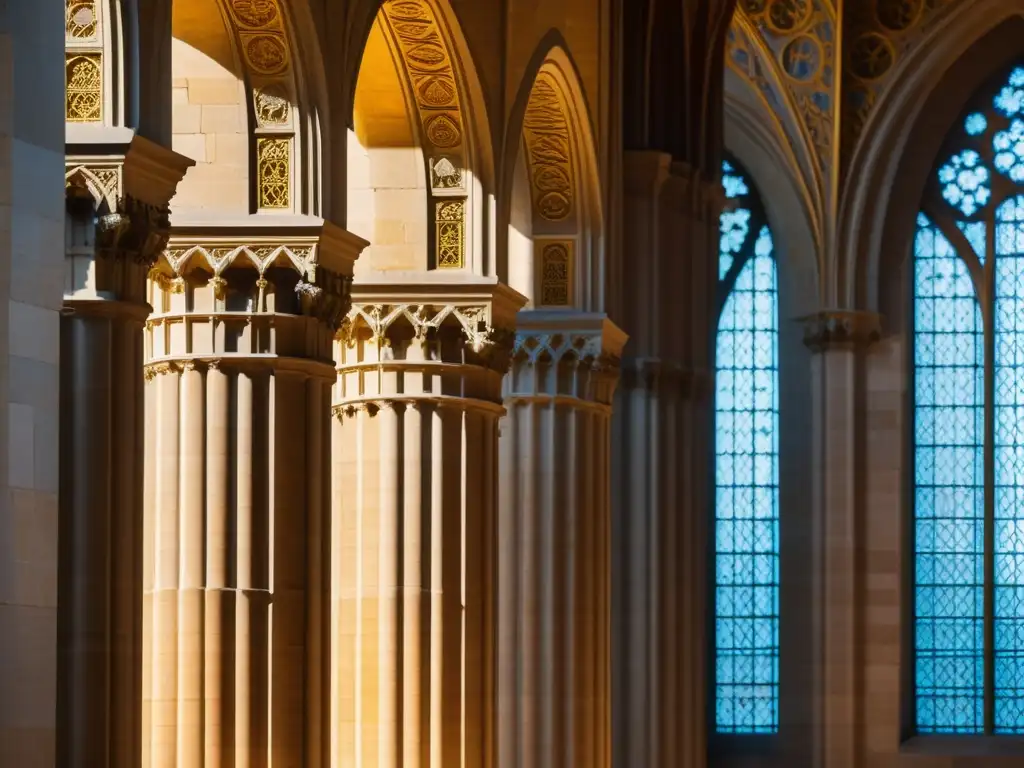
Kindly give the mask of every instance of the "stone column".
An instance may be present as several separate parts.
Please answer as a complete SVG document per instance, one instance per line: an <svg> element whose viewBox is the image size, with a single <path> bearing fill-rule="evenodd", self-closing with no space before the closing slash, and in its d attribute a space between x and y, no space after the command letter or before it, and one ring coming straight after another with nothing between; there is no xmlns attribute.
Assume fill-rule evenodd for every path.
<svg viewBox="0 0 1024 768"><path fill-rule="evenodd" d="M494 667L498 422L502 414L501 381L507 365L516 313L525 301L501 284L478 282L464 285L424 284L358 285L354 290L354 306L338 345L339 374L335 395L331 672L334 735L331 764L365 768L488 767L494 765Z"/></svg>
<svg viewBox="0 0 1024 768"><path fill-rule="evenodd" d="M863 349L881 336L879 317L873 313L835 310L823 311L806 319L805 341L812 351L813 425L813 551L816 557L812 568L814 617L811 622L820 656L811 660L817 673L816 686L818 722L814 724L815 744L813 760L824 768L855 768L860 765L858 709L863 687L858 649L864 645L860 612L861 590L858 574L862 569L860 512L864 491L863 421L858 415L862 410L864 385Z"/></svg>
<svg viewBox="0 0 1024 768"><path fill-rule="evenodd" d="M577 312L533 311L520 313L511 371L504 381L506 417L501 433L498 574L498 764L504 768L607 767L611 766L610 527L611 404L618 377L618 359L627 337L603 315Z"/></svg>
<svg viewBox="0 0 1024 768"><path fill-rule="evenodd" d="M261 233L257 221L234 233L178 226L148 285L155 310L146 331L145 621L142 765L163 767L324 766L326 570L325 550L328 515L330 389L335 377L331 356L334 335L348 308L350 277L355 258L366 242L324 222Z"/></svg>
<svg viewBox="0 0 1024 768"><path fill-rule="evenodd" d="M630 330L613 419L613 588L613 712L615 766L703 766L706 757L708 528L713 450L711 443L714 307L718 222L721 194L717 187L661 152L626 152L624 212L626 252L636 255L625 263L622 326Z"/></svg>
<svg viewBox="0 0 1024 768"><path fill-rule="evenodd" d="M58 642L58 764L65 766L138 766L141 756L140 732L142 617L142 327L150 309L145 298L146 274L167 241L167 203L191 161L137 136L128 144L108 143L98 155L95 147L68 146L64 311L61 320L60 532Z"/></svg>

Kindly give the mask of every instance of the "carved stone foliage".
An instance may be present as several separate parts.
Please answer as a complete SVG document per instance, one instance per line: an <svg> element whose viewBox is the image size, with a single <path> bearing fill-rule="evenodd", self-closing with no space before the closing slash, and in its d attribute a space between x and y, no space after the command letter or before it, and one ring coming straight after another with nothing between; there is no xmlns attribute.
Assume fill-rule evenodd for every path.
<svg viewBox="0 0 1024 768"><path fill-rule="evenodd" d="M66 58L65 68L66 82L65 117L68 122L98 122L102 120L102 104L103 100L102 81L102 55L98 53L87 53L73 54L69 53Z"/></svg>
<svg viewBox="0 0 1024 768"><path fill-rule="evenodd" d="M464 143L464 129L460 106L458 86L449 50L442 36L432 9L423 0L386 0L381 7L381 14L393 36L414 95L424 136L433 147L443 150L459 150Z"/></svg>
<svg viewBox="0 0 1024 768"><path fill-rule="evenodd" d="M466 206L464 200L440 200L436 202L436 210L435 215L437 267L443 269L455 269L462 268L465 264L465 252Z"/></svg>
<svg viewBox="0 0 1024 768"><path fill-rule="evenodd" d="M123 192L123 165L118 162L88 164L75 164L66 168L65 185L69 199L78 196L89 201L96 219L96 255L101 258L120 258L148 266L153 265L166 245L170 227L168 208L149 205Z"/></svg>
<svg viewBox="0 0 1024 768"><path fill-rule="evenodd" d="M780 73L780 81L788 91L808 142L813 148L816 161L823 175L829 174L834 164L835 156L833 134L836 118L835 10L827 0L740 0L737 15L743 14L760 38L759 43L772 54L772 64ZM731 36L728 60L735 71L749 79L757 92L768 99L773 111L778 113L777 100L771 97L764 81L758 82L747 74L752 72L750 50L736 44L740 36Z"/></svg>
<svg viewBox="0 0 1024 768"><path fill-rule="evenodd" d="M569 128L566 116L565 100L558 82L552 73L542 70L538 75L531 91L526 110L523 130L531 177L534 210L536 214L550 221L560 221L570 217L574 208L574 178Z"/></svg>
<svg viewBox="0 0 1024 768"><path fill-rule="evenodd" d="M368 341L384 349L390 348L399 339L411 335L411 339L428 345L441 337L455 332L461 340L466 352L472 355L471 362L502 369L506 368L515 338L514 330L494 327L491 321L490 311L488 305L424 304L357 304L353 306L339 332L339 338L345 347L353 347L360 341ZM385 352L382 359L389 357Z"/></svg>
<svg viewBox="0 0 1024 768"><path fill-rule="evenodd" d="M843 124L842 138L845 156L851 156L879 97L889 83L898 61L914 48L943 17L943 12L956 5L955 0L864 0L858 3L849 3L846 13L847 35L845 62L845 70L848 76L844 85Z"/></svg>
<svg viewBox="0 0 1024 768"><path fill-rule="evenodd" d="M553 242L539 242L540 254L539 272L540 276L540 299L538 303L542 306L570 306L573 300L572 294L574 267L574 241L568 240Z"/></svg>
<svg viewBox="0 0 1024 768"><path fill-rule="evenodd" d="M290 204L291 153L291 138L259 137L257 141L257 171L258 203L260 208L287 208Z"/></svg>

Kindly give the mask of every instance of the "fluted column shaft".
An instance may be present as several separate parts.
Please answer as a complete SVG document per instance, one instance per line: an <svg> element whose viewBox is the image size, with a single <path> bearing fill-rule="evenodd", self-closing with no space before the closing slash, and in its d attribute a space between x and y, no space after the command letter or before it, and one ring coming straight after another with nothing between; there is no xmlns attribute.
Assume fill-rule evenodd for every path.
<svg viewBox="0 0 1024 768"><path fill-rule="evenodd" d="M325 269L324 241L300 234L267 242L251 232L239 232L226 243L212 235L172 241L149 282L155 313L147 325L144 683L143 696L144 767L175 768L325 767L325 752L326 542L329 533L330 389L336 376L330 348L347 299L347 281ZM216 247L225 276L210 278L204 254ZM276 268L253 261L249 253L284 253ZM297 288L292 270L301 272Z"/></svg>
<svg viewBox="0 0 1024 768"><path fill-rule="evenodd" d="M61 317L59 561L57 761L62 766L90 768L137 768L141 756L142 538L143 411L142 326L150 310L145 293L146 273L167 240L167 201L191 161L138 137L126 144L122 141L90 147L88 156L79 156L74 145L67 146L68 184L67 188L64 310ZM90 180L104 180L106 188L90 184ZM105 205L107 216L96 214Z"/></svg>
<svg viewBox="0 0 1024 768"><path fill-rule="evenodd" d="M513 316L518 306L494 308L491 297L470 308L446 302L443 294L422 305L382 304L360 304L357 286L354 313L338 347L339 375L336 394L332 587L333 605L331 660L333 764L369 768L484 768L494 765L493 681L498 431L501 375L508 356L490 332L478 334L478 318L492 328L497 315Z"/></svg>
<svg viewBox="0 0 1024 768"><path fill-rule="evenodd" d="M862 529L859 520L864 491L858 479L863 476L863 426L857 414L863 388L863 349L879 335L879 318L871 312L822 311L806 320L805 340L813 353L811 368L813 388L813 490L814 614L811 625L816 635L817 658L812 661L816 674L813 764L828 768L855 768L861 764L858 710L863 688L859 673L858 647L864 642L860 612L861 588L858 583Z"/></svg>
<svg viewBox="0 0 1024 768"><path fill-rule="evenodd" d="M61 444L67 461L62 463L60 592L63 610L60 618L61 734L62 766L135 766L139 755L139 725L141 621L141 521L138 510L141 499L141 425L142 419L141 328L149 308L128 302L68 302L61 323L61 387L64 394Z"/></svg>
<svg viewBox="0 0 1024 768"><path fill-rule="evenodd" d="M501 431L498 579L498 753L501 768L587 767L604 768L611 765L610 546L610 407L618 374L618 357L626 337L602 316L577 313L521 312L515 354L504 386L507 415Z"/></svg>
<svg viewBox="0 0 1024 768"><path fill-rule="evenodd" d="M617 692L613 703L614 763L621 768L704 765L706 755L708 519L711 497L713 344L716 249L720 200L717 188L660 152L627 152L625 160L625 239L636 256L623 278L623 326L631 330L613 417L613 538L619 543L613 552L613 686Z"/></svg>

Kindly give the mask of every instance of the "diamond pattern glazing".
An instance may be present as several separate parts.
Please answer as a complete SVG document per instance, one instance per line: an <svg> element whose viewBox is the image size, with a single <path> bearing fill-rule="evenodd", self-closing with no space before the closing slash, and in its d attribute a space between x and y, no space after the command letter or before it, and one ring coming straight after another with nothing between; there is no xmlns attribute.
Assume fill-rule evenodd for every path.
<svg viewBox="0 0 1024 768"><path fill-rule="evenodd" d="M716 385L715 628L715 723L719 733L775 733L779 722L779 504L778 307L777 274L770 231L755 200L749 198L751 187L733 164L723 164L723 187L735 206L722 215L720 257L722 287L727 293L718 324Z"/></svg>

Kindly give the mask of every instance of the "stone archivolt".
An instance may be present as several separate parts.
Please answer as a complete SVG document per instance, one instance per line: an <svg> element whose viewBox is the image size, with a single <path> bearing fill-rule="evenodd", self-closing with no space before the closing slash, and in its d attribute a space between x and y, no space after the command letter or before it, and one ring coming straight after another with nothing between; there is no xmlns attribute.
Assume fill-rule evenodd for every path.
<svg viewBox="0 0 1024 768"><path fill-rule="evenodd" d="M424 135L433 147L445 150L459 149L464 144L464 129L459 100L459 91L451 57L441 33L433 10L423 0L388 0L381 6L381 15L393 35L414 94Z"/></svg>
<svg viewBox="0 0 1024 768"><path fill-rule="evenodd" d="M545 69L540 71L532 88L525 113L523 131L530 166L534 209L536 214L549 221L562 221L573 215L575 183L573 169L573 160L564 95L555 75Z"/></svg>

